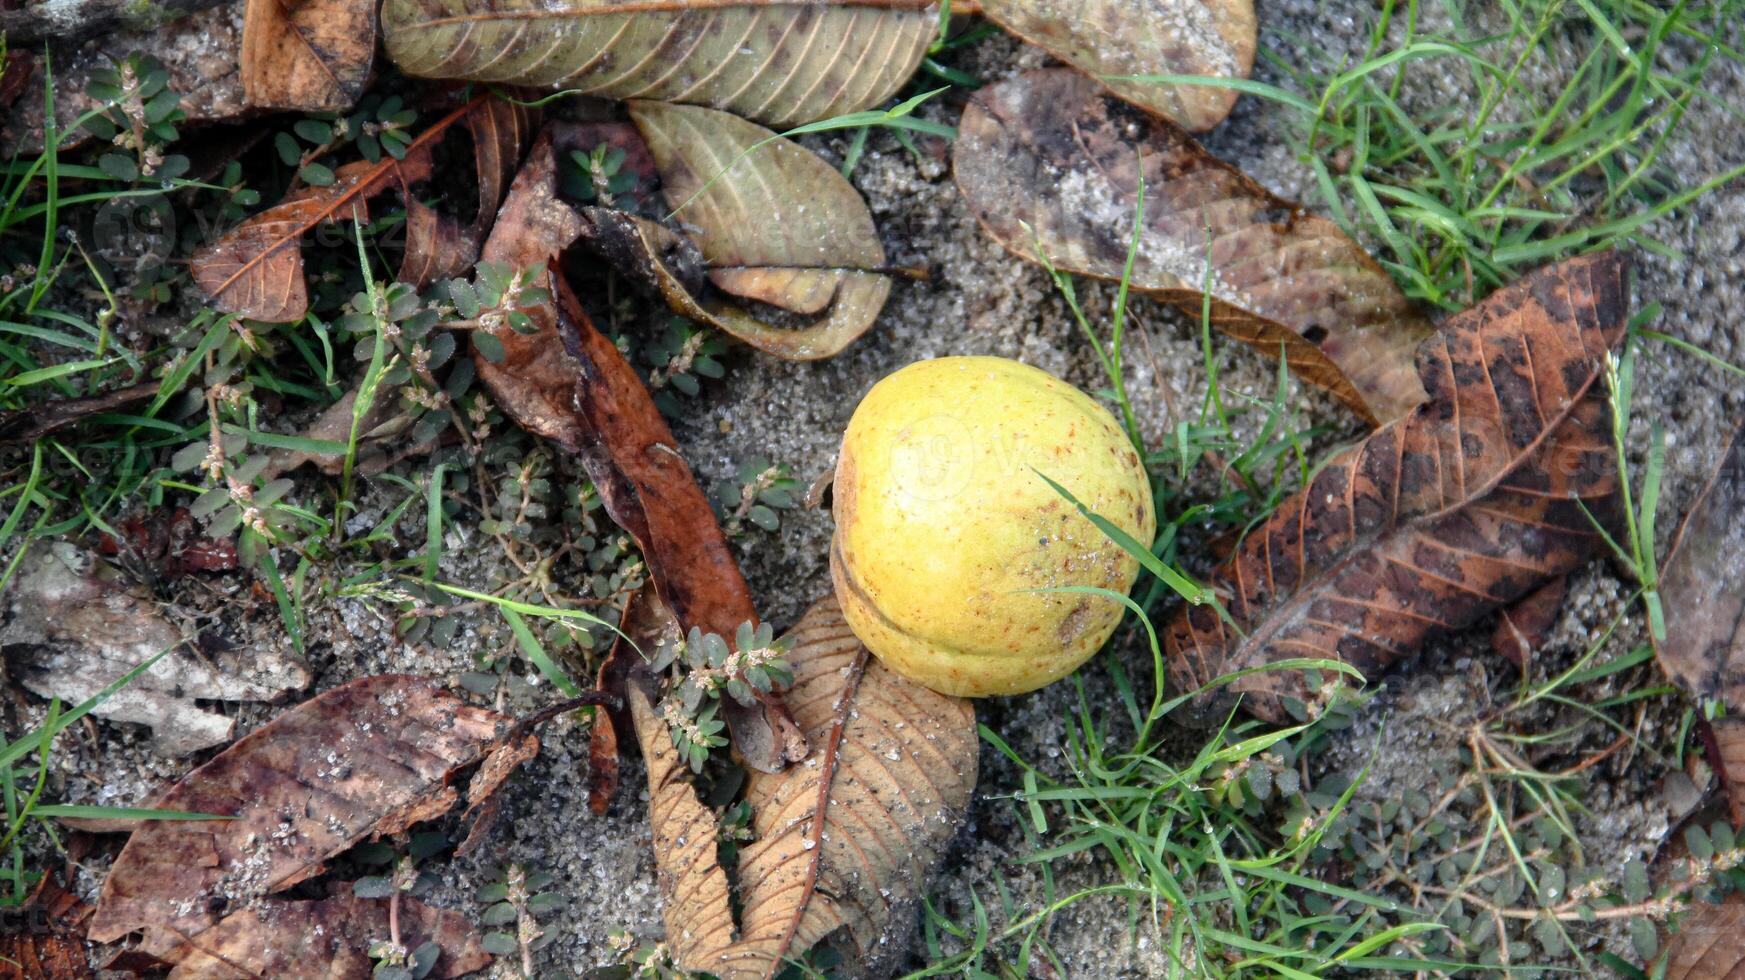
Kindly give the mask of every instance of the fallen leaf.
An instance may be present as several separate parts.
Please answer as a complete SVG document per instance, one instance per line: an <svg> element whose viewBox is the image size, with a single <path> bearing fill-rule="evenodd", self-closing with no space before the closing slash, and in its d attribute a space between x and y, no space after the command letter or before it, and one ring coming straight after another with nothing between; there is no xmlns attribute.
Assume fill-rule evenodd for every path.
<svg viewBox="0 0 1745 980"><path fill-rule="evenodd" d="M80 934L83 921L90 915L90 907L61 887L53 874L43 876L23 906L6 909L7 930L0 931L0 980L87 980L96 976L89 963L86 943ZM28 926L15 929L15 924Z"/></svg>
<svg viewBox="0 0 1745 980"><path fill-rule="evenodd" d="M143 662L165 650L173 651L92 710L99 717L151 726L155 751L181 756L229 740L234 730L234 718L201 706L198 701L266 701L309 684L309 671L291 652L268 649L194 651L188 647L188 638L159 612L154 603L130 592L114 569L71 543L51 542L26 558L10 598L12 619L0 634L0 646L34 648L15 658L15 676L29 691L75 704L94 696Z"/></svg>
<svg viewBox="0 0 1745 980"><path fill-rule="evenodd" d="M1126 76L1173 74L1238 79L1249 77L1257 48L1257 23L1252 0L981 0L980 9L987 18L1087 74L1119 97L1197 133L1213 128L1228 115L1239 95L1234 89L1202 85L1175 85L1121 80Z"/></svg>
<svg viewBox="0 0 1745 980"><path fill-rule="evenodd" d="M871 976L900 955L927 880L966 812L976 780L978 741L971 702L935 693L886 669L853 637L833 597L815 604L795 627L789 661L796 675L789 697L800 725L821 751L815 759L776 775L752 773L746 787L755 842L742 846L735 871L742 914L734 916L728 874L718 863L715 815L700 802L647 687L632 682L628 696L639 744L647 761L651 821L664 904L667 942L682 966L730 980L772 977L786 962L840 931L850 963Z"/></svg>
<svg viewBox="0 0 1745 980"><path fill-rule="evenodd" d="M466 705L429 679L391 675L362 678L329 690L281 714L181 780L157 801L161 807L231 817L229 821L152 821L133 833L105 879L88 934L93 941L109 943L143 930L142 951L167 963L177 963L210 943L203 936L232 914L254 907L264 919L283 904L262 899L322 873L325 861L360 841L399 832L416 823L442 815L458 802L459 793L451 784L457 773L498 749L511 731L509 718Z"/></svg>
<svg viewBox="0 0 1745 980"><path fill-rule="evenodd" d="M1249 534L1212 582L1235 628L1208 604L1184 608L1165 632L1172 676L1180 691L1192 691L1227 673L1302 656L1340 661L1371 677L1388 664L1414 655L1432 633L1466 628L1496 608L1587 562L1600 540L1586 510L1605 520L1615 509L1616 469L1603 393L1595 392L1606 357L1624 333L1628 313L1623 260L1610 253L1574 259L1536 273L1449 321L1420 348L1417 363L1430 400L1324 464L1304 490L1285 501L1265 524ZM1271 721L1284 719L1288 700L1306 704L1314 698L1304 671L1268 670L1231 683L1250 711Z"/></svg>
<svg viewBox="0 0 1745 980"><path fill-rule="evenodd" d="M1333 223L1273 194L1208 152L1178 128L1103 97L1093 82L1067 69L1036 71L979 91L965 111L953 156L957 182L982 227L1014 255L1035 262L1039 254L1062 271L1111 280L1123 278L1143 181L1144 209L1130 284L1198 318L1209 286L1211 325L1271 357L1283 353L1298 377L1325 388L1367 419L1383 423L1404 414L1425 397L1412 367L1413 351L1432 330L1382 269Z"/></svg>
<svg viewBox="0 0 1745 980"><path fill-rule="evenodd" d="M409 230L402 270L404 280L422 286L428 276L456 274L471 263L461 235L479 235L495 211L496 200L485 200L490 188L499 187L530 133L532 122L529 110L486 94L452 111L415 138L400 160L387 155L374 165L362 160L336 169L333 183L324 187L305 187L195 252L192 261L193 278L218 309L265 322L290 322L301 318L307 310L308 299L300 244L304 235L325 222L367 220L367 200L385 191L396 188L414 215L426 207L411 197L410 187L432 176L434 150L453 125L465 123L472 136L479 170L481 202L472 226L461 226L449 218L421 216Z"/></svg>
<svg viewBox="0 0 1745 980"><path fill-rule="evenodd" d="M1518 667L1526 664L1529 656L1547 642L1560 617L1568 586L1567 575L1553 579L1502 611L1491 641L1492 649Z"/></svg>
<svg viewBox="0 0 1745 980"><path fill-rule="evenodd" d="M96 71L111 70L133 52L146 52L156 58L170 74L169 87L182 95L181 109L188 115L179 128L190 128L193 124L235 118L247 110L238 60L243 26L243 4L222 2L171 22L153 20L150 25L110 30L87 40L76 40L56 31L46 50L52 60L54 119L61 128L99 105L85 90ZM28 156L41 152L47 119L44 92L46 72L38 72L28 93L15 101L0 127L0 145ZM87 131L67 133L60 146L65 151L92 138ZM31 11L65 12L68 4L36 3L24 9ZM126 9L152 12L158 4L128 4Z"/></svg>
<svg viewBox="0 0 1745 980"><path fill-rule="evenodd" d="M370 943L390 936L388 902L340 894L323 900L273 902L234 913L193 939L186 955L169 974L169 980L249 980L264 976L281 980L367 980L375 967L367 953ZM402 945L414 950L426 942L435 942L442 951L428 977L453 978L485 968L492 960L464 914L432 908L407 896L400 896L398 918Z"/></svg>
<svg viewBox="0 0 1745 980"><path fill-rule="evenodd" d="M1672 544L1660 574L1660 598L1665 614L1665 637L1655 643L1658 660L1666 674L1695 698L1721 701L1729 715L1713 723L1721 752L1720 769L1735 820L1745 819L1745 727L1739 717L1745 708L1745 592L1745 446L1745 426L1737 428L1718 467L1689 511Z"/></svg>
<svg viewBox="0 0 1745 980"><path fill-rule="evenodd" d="M354 459L354 472L364 476L375 476L400 461L430 452L437 444L437 440L417 442L408 438L416 419L405 411L399 399L390 392L379 392L358 424L358 444ZM275 449L258 478L263 485L284 473L310 463L326 475L338 475L344 470L345 452L302 449ZM343 444L350 439L357 392L355 387L326 409L298 435L303 438Z"/></svg>
<svg viewBox="0 0 1745 980"><path fill-rule="evenodd" d="M12 49L7 51L4 59L0 63L0 109L9 108L22 96L34 75L35 67L35 55L28 50Z"/></svg>
<svg viewBox="0 0 1745 980"><path fill-rule="evenodd" d="M600 97L705 104L786 128L879 105L894 95L918 67L939 26L934 0L814 0L806 3L716 0L555 0L386 0L380 13L387 54L406 74L571 90Z"/></svg>
<svg viewBox="0 0 1745 980"><path fill-rule="evenodd" d="M240 61L245 96L251 106L278 109L343 111L354 105L370 78L376 46L375 4L369 0L247 0Z"/></svg>
<svg viewBox="0 0 1745 980"><path fill-rule="evenodd" d="M476 354L479 375L495 399L518 424L579 456L613 519L636 539L658 591L683 623L732 639L741 623L758 621L749 589L709 505L646 388L615 346L595 329L561 277L552 275L550 263L582 230L581 218L556 195L556 152L574 149L572 127L552 127L537 141L509 193L483 252L485 259L520 268L545 268L536 285L548 287L551 299L524 311L538 330L523 334L504 326L495 332L506 354L499 364ZM806 748L777 698L755 712L732 705L725 710L737 749L750 767L772 771L805 756Z"/></svg>
<svg viewBox="0 0 1745 980"><path fill-rule="evenodd" d="M139 569L150 575L175 578L194 572L228 571L238 566L238 556L233 540L207 537L194 520L188 507L162 508L151 513L130 515L117 522L118 536L104 535L98 542L98 553L119 558L125 567Z"/></svg>
<svg viewBox="0 0 1745 980"><path fill-rule="evenodd" d="M1745 977L1745 943L1740 943L1740 935L1745 932L1745 896L1731 891L1720 903L1696 902L1678 918L1676 930L1666 941L1666 951L1661 963L1665 969L1654 973L1663 980L1738 980Z"/></svg>
<svg viewBox="0 0 1745 980"><path fill-rule="evenodd" d="M783 138L759 147L775 133L713 109L635 101L629 111L646 140L661 176L663 197L685 227L686 238L648 220L597 208L587 209L589 242L637 283L664 299L675 313L716 328L771 354L794 360L817 360L838 354L873 325L892 288L883 249L866 203L840 173L810 152ZM777 322L721 295L729 294L818 320L791 324ZM706 275L718 291L703 295L691 269Z"/></svg>
<svg viewBox="0 0 1745 980"><path fill-rule="evenodd" d="M60 399L23 409L0 411L0 444L29 444L95 415L118 410L152 398L158 393L160 382L151 381L85 397Z"/></svg>

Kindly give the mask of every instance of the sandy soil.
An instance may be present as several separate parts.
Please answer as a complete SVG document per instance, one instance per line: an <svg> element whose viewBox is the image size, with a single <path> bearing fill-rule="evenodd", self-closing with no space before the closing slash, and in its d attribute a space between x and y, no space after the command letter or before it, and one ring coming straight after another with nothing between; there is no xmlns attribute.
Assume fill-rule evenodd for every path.
<svg viewBox="0 0 1745 980"><path fill-rule="evenodd" d="M915 160L887 137L877 135L854 179L871 205L893 264L926 264L933 281L900 284L877 328L843 355L825 364L789 365L739 349L731 355L728 381L709 385L677 435L707 489L730 479L737 463L756 455L783 462L807 482L830 468L837 439L860 395L879 378L909 361L946 354L985 353L1016 357L1092 389L1102 381L1067 313L1040 270L1010 257L978 230L960 202L944 159ZM614 960L605 937L616 927L658 938L659 904L637 771L604 818L584 808L585 737L560 725L548 731L542 756L512 783L495 840L478 859L444 867L435 903L471 910L471 892L484 865L514 860L556 874L574 903L545 962L551 975L568 975ZM1415 663L1382 679L1386 688L1322 767L1351 776L1370 767L1358 799L1383 799L1424 781L1428 768L1457 752L1456 732L1507 685L1507 665L1488 650L1488 627L1441 641ZM1745 356L1745 187L1734 184L1653 231L1688 258L1638 257L1636 296L1665 306L1659 327L1736 362ZM1649 348L1640 389L1670 433L1666 514L1681 513L1710 469L1745 403L1745 391L1718 371L1664 348ZM501 643L501 627L489 617L474 618L444 650L400 642L382 612L360 601L312 598L308 628L318 688L380 670L451 674L469 667L472 651ZM1023 844L1010 802L995 799L1016 789L1012 768L984 751L981 796L941 875L934 900L947 915L964 917L972 890L991 896L998 874L1020 905L1039 899L1042 884L1033 872L1014 864ZM1658 763L1646 752L1588 771L1590 852L1614 862L1654 852L1670 824ZM740 543L741 558L766 617L786 624L827 590L828 513L795 513L776 534L752 533ZM1195 406L1204 390L1196 325L1141 300L1129 386L1150 435L1174 423L1168 405ZM53 791L68 802L132 803L182 772L187 764L150 755L139 732L105 726L96 745L81 733L77 750L62 754ZM1154 934L1127 935L1125 910L1112 904L1081 904L1058 918L1049 935L1075 977L1148 976L1163 970ZM1310 178L1279 134L1289 130L1276 110L1248 99L1208 143L1284 196L1302 197ZM1353 1L1279 0L1262 4L1263 42L1289 63L1303 51L1354 51L1368 8ZM1030 758L1060 760L1070 687L1059 685L1032 696L983 702L978 714ZM1628 593L1610 566L1599 562L1578 577L1544 662L1566 660L1618 613ZM1694 184L1745 159L1745 147L1722 108L1702 103L1668 157L1683 183ZM464 527L451 532L442 573L450 582L487 583L497 556ZM1228 388L1266 397L1274 379L1269 366L1246 348L1219 340L1217 353ZM983 45L965 66L991 79L1046 62L1040 52L998 39ZM244 643L285 644L270 604L233 604L224 626ZM1347 415L1315 393L1299 392L1301 416L1332 427L1319 450L1358 431ZM1662 700L1641 722L1645 743L1665 747L1680 707ZM194 585L188 601L210 607L248 588L239 578ZM1714 102L1745 106L1745 71L1715 72ZM1091 859L1062 868L1061 887L1108 880L1114 870ZM1615 652L1646 641L1640 616L1630 611ZM1094 319L1107 309L1111 291L1090 287L1087 305ZM271 708L240 708L241 731L270 716ZM101 880L99 858L76 883L88 892ZM1104 672L1093 666L1087 676L1093 694L1105 687ZM843 144L825 138L812 145L833 158ZM956 112L940 106L925 113L952 123ZM409 540L423 529L418 516L404 528ZM1264 64L1258 78L1286 82Z"/></svg>

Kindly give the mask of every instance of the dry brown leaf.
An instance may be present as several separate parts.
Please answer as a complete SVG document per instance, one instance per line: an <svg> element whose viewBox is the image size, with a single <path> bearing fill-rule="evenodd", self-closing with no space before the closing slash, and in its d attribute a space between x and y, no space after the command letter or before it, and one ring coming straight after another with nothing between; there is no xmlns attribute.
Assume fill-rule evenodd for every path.
<svg viewBox="0 0 1745 980"><path fill-rule="evenodd" d="M363 678L332 689L281 714L187 776L157 801L161 807L233 817L226 822L153 821L133 833L105 879L88 935L96 942L113 942L130 933L143 930L142 951L168 963L180 962L206 943L203 936L227 917L253 907L266 919L282 904L264 898L323 872L324 861L367 838L396 833L449 811L460 795L451 783L459 771L498 750L512 733L508 718L466 705L429 679L391 675Z"/></svg>
<svg viewBox="0 0 1745 980"><path fill-rule="evenodd" d="M478 238L495 213L496 201L491 195L517 161L534 125L530 110L487 94L476 98L447 114L416 138L399 161L388 155L375 164L360 161L337 168L331 186L301 189L196 252L192 260L193 278L219 310L270 323L299 320L307 310L308 298L300 247L303 236L324 222L367 220L367 200L392 188L411 203L407 241L401 279L421 286L432 276L457 273L472 263L468 243ZM462 225L451 218L419 214L428 208L411 199L410 187L431 177L434 149L456 124L464 124L472 135L480 189L480 207L472 225Z"/></svg>
<svg viewBox="0 0 1745 980"><path fill-rule="evenodd" d="M1252 0L980 0L981 11L988 18L1096 79L1115 95L1198 133L1213 128L1227 116L1239 96L1234 89L1203 85L1174 85L1120 80L1125 77L1172 74L1242 79L1251 72L1257 45L1257 23Z"/></svg>
<svg viewBox="0 0 1745 980"><path fill-rule="evenodd" d="M1665 637L1655 644L1662 670L1695 698L1720 700L1729 714L1713 724L1721 752L1719 766L1735 821L1745 819L1745 725L1738 716L1745 715L1745 518L1745 426L1736 429L1720 464L1689 511L1673 542L1660 575L1660 596L1665 618Z"/></svg>
<svg viewBox="0 0 1745 980"><path fill-rule="evenodd" d="M1518 667L1527 664L1530 655L1546 643L1559 619L1568 588L1568 576L1559 576L1502 611L1491 641L1492 649Z"/></svg>
<svg viewBox="0 0 1745 980"><path fill-rule="evenodd" d="M12 618L0 635L0 646L33 648L15 659L14 674L23 686L40 695L76 704L94 696L142 663L165 650L173 651L93 709L93 714L112 720L148 725L153 729L153 749L167 755L183 755L227 741L235 730L232 716L200 706L199 701L265 701L309 685L310 673L292 651L270 649L196 651L189 648L189 637L163 617L151 600L133 593L115 570L91 554L67 542L48 542L26 557L10 596Z"/></svg>
<svg viewBox="0 0 1745 980"><path fill-rule="evenodd" d="M749 590L709 505L645 387L614 345L595 329L560 276L553 276L550 264L582 230L582 221L556 194L556 154L572 151L584 130L554 125L537 141L506 199L483 253L485 259L518 268L545 268L536 284L550 288L551 301L523 310L538 329L524 335L504 326L495 332L506 353L500 364L476 355L479 374L494 398L519 425L579 455L613 519L637 540L658 591L683 623L732 639L741 623L758 620ZM755 711L732 705L724 713L732 729L736 749L751 768L773 771L806 755L806 748L777 698Z"/></svg>
<svg viewBox="0 0 1745 980"><path fill-rule="evenodd" d="M1284 354L1297 375L1328 390L1367 419L1381 423L1401 416L1424 398L1413 367L1414 350L1431 329L1381 268L1331 222L1275 196L1240 172L1215 158L1174 125L1142 115L1102 96L1093 82L1067 69L1035 71L980 91L965 111L953 154L957 183L984 229L1012 253L1033 262L1040 253L1062 271L1119 281L1126 263L1143 180L1144 210L1131 284L1197 317L1202 314L1203 288L1210 285L1212 325L1269 356Z"/></svg>
<svg viewBox="0 0 1745 980"><path fill-rule="evenodd" d="M896 93L914 72L937 33L938 20L931 0L562 0L386 0L380 16L388 55L406 74L575 90L600 97L709 105L786 128L879 105Z"/></svg>
<svg viewBox="0 0 1745 980"><path fill-rule="evenodd" d="M8 928L0 931L0 980L93 980L96 976L89 963L86 943L80 934L82 924L91 912L90 907L61 887L53 874L44 875L24 905L7 910ZM27 924L26 928L18 929L15 924Z"/></svg>
<svg viewBox="0 0 1745 980"><path fill-rule="evenodd" d="M369 81L376 47L376 21L374 0L247 0L240 61L245 96L251 106L276 109L344 111L354 104Z"/></svg>
<svg viewBox="0 0 1745 980"><path fill-rule="evenodd" d="M168 980L368 980L375 967L368 954L369 945L390 935L388 902L341 894L323 900L273 902L234 913L193 939L189 953L170 971ZM433 941L443 950L429 976L452 979L484 968L492 960L464 914L429 907L407 896L400 896L398 917L402 945L411 950Z"/></svg>
<svg viewBox="0 0 1745 980"><path fill-rule="evenodd" d="M1603 395L1594 391L1609 351L1623 335L1628 315L1623 261L1612 253L1578 258L1538 272L1451 320L1419 350L1418 364L1430 401L1330 460L1262 526L1249 534L1212 582L1237 630L1208 605L1185 608L1165 632L1172 676L1180 690L1192 691L1227 673L1303 656L1341 661L1372 677L1388 664L1414 655L1432 633L1464 627L1588 561L1600 541L1588 512L1604 520L1615 510L1616 468ZM1249 711L1276 722L1315 697L1302 670L1271 670L1234 681Z"/></svg>
<svg viewBox="0 0 1745 980"><path fill-rule="evenodd" d="M1740 941L1745 932L1745 895L1731 891L1721 903L1698 902L1678 918L1677 930L1666 940L1666 951L1663 958L1664 970L1655 974L1663 980L1745 980L1745 942Z"/></svg>
<svg viewBox="0 0 1745 980"><path fill-rule="evenodd" d="M407 436L417 420L406 411L399 398L384 395L376 397L357 425L357 444L353 460L354 472L364 476L375 476L400 461L431 452L438 443L437 439L417 443ZM345 453L297 449L275 449L257 479L264 485L284 473L310 463L327 475L339 475L344 469ZM298 437L330 442L347 443L350 438L354 420L353 412L358 390L354 388L325 410L300 433Z"/></svg>
<svg viewBox="0 0 1745 980"><path fill-rule="evenodd" d="M646 688L632 682L628 695L639 743L647 761L651 815L669 945L683 966L731 980L772 977L791 958L841 931L849 961L871 975L900 954L927 879L965 814L975 786L978 744L974 710L969 701L937 694L888 670L853 637L833 597L815 604L795 627L789 661L796 675L789 697L799 723L820 751L805 764L776 775L752 773L745 794L753 809L754 842L741 848L736 874L743 911L735 924L726 872L718 865L716 818L698 799L669 733Z"/></svg>
<svg viewBox="0 0 1745 980"><path fill-rule="evenodd" d="M594 247L680 315L721 330L768 353L797 361L833 357L873 325L892 287L883 249L866 203L839 172L799 145L776 137L770 131L716 110L636 101L630 113L645 139L661 175L663 195L685 229L686 238L650 221L599 208L588 209L586 235ZM729 294L815 319L793 324L780 323L720 294ZM697 277L705 272L719 293L704 293Z"/></svg>

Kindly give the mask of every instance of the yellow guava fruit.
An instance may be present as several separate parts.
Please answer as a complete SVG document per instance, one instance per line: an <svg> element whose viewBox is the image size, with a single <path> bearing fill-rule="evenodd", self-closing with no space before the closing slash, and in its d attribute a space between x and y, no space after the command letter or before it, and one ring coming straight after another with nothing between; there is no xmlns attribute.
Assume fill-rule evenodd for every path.
<svg viewBox="0 0 1745 980"><path fill-rule="evenodd" d="M1035 690L1070 673L1102 647L1122 617L1122 606L1108 596L1037 591L1086 585L1126 593L1140 566L1042 478L1058 482L1088 508L1148 545L1156 533L1153 501L1141 458L1112 416L1083 392L1034 367L997 357L947 357L909 365L877 383L860 403L845 433L833 483L835 530L830 557L834 587L851 629L889 668L936 691L961 696L1009 695Z"/></svg>

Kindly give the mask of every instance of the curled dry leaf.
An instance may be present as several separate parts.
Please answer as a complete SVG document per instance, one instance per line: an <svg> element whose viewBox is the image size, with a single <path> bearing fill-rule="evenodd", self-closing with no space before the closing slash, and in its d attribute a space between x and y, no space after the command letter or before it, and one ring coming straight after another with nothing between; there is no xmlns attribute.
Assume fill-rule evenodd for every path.
<svg viewBox="0 0 1745 980"><path fill-rule="evenodd" d="M874 976L889 957L899 956L927 879L965 813L975 785L978 749L974 710L969 701L938 694L887 670L853 637L833 597L815 604L796 626L789 661L796 675L789 697L801 726L821 751L813 758L778 775L753 773L747 785L755 842L741 847L736 876L742 911L735 922L727 873L717 862L717 829L713 813L699 801L648 690L633 682L628 693L638 740L647 761L651 814L669 944L682 966L732 980L772 977L792 958L835 934L846 941L848 960Z"/></svg>
<svg viewBox="0 0 1745 980"><path fill-rule="evenodd" d="M251 980L260 976L281 980L367 980L375 967L368 954L370 944L390 935L388 902L340 894L322 900L276 902L239 911L195 938L188 954L170 973L168 980ZM428 977L453 978L482 969L492 961L464 914L430 907L402 894L397 916L401 942L409 950L434 941L442 951Z"/></svg>
<svg viewBox="0 0 1745 980"><path fill-rule="evenodd" d="M1698 902L1678 918L1676 930L1666 941L1666 951L1661 962L1664 969L1654 973L1663 980L1733 980L1745 976L1745 944L1739 940L1745 932L1745 896L1731 891L1721 903Z"/></svg>
<svg viewBox="0 0 1745 980"><path fill-rule="evenodd" d="M1228 115L1239 94L1233 89L1202 85L1176 85L1121 80L1127 76L1174 74L1238 79L1249 77L1257 47L1257 24L1252 0L980 0L982 14L1099 81L1114 94L1197 133L1213 128Z"/></svg>
<svg viewBox="0 0 1745 980"><path fill-rule="evenodd" d="M653 222L598 208L589 209L586 235L595 248L680 315L715 327L770 354L799 361L834 357L872 326L892 289L882 245L865 202L841 174L809 151L756 125L711 109L636 101L630 115L645 138L661 176L663 195L685 228L689 240ZM802 319L793 325L773 321L795 318L755 312L726 295L767 305ZM692 271L700 268L716 289L705 295Z"/></svg>
<svg viewBox="0 0 1745 980"><path fill-rule="evenodd" d="M1668 675L1694 697L1721 701L1728 714L1712 723L1721 756L1719 766L1735 821L1745 819L1745 702L1745 428L1737 428L1718 467L1686 517L1673 542L1660 577L1660 593L1666 621L1665 638L1655 643L1659 662Z"/></svg>
<svg viewBox="0 0 1745 980"><path fill-rule="evenodd" d="M331 186L303 188L197 251L191 260L194 280L220 310L267 322L287 322L299 319L307 312L308 298L300 247L303 236L324 223L367 220L367 201L392 188L409 204L409 225L400 278L417 286L437 276L458 274L472 263L469 241L476 241L494 213L497 193L516 163L534 125L529 109L485 94L448 113L412 142L401 159L385 156L376 164L360 161L336 169ZM480 190L479 212L470 226L440 215L421 214L431 209L411 197L411 187L432 177L435 147L456 124L464 124L472 136Z"/></svg>
<svg viewBox="0 0 1745 980"><path fill-rule="evenodd" d="M1430 400L1332 459L1262 526L1249 534L1212 582L1237 630L1208 605L1185 608L1165 632L1172 676L1179 688L1190 692L1224 674L1289 658L1318 658L1344 662L1370 676L1394 661L1413 656L1432 632L1465 628L1496 608L1587 562L1600 540L1588 512L1604 520L1615 510L1616 472L1605 401L1594 389L1608 354L1624 333L1627 317L1623 261L1612 253L1575 259L1541 271L1450 320L1420 350L1417 363ZM1268 720L1283 720L1289 701L1307 703L1314 697L1302 670L1269 670L1240 679L1230 687L1246 694L1245 707Z"/></svg>
<svg viewBox="0 0 1745 980"><path fill-rule="evenodd" d="M1305 380L1324 387L1367 419L1382 423L1404 414L1424 398L1412 365L1413 351L1431 329L1384 271L1333 223L1275 196L1239 171L1213 157L1175 125L1145 116L1101 95L1095 84L1070 70L1054 69L1029 73L979 92L965 111L953 156L957 183L984 229L1015 255L1035 262L1039 254L1060 270L1114 281L1123 277L1143 185L1143 216L1130 284L1199 317L1207 290L1212 326L1272 357L1283 351L1293 370Z"/></svg>
<svg viewBox="0 0 1745 980"><path fill-rule="evenodd" d="M15 676L28 690L75 704L94 696L142 663L166 650L173 651L92 710L98 716L152 727L154 750L167 755L183 755L227 741L235 730L232 716L200 706L199 701L266 701L309 684L309 670L288 650L261 649L193 651L182 631L162 616L151 599L133 593L113 568L70 543L52 541L26 558L10 598L12 618L0 635L0 646L25 646L32 649L16 659Z"/></svg>
<svg viewBox="0 0 1745 980"><path fill-rule="evenodd" d="M386 0L380 16L388 54L407 74L576 90L595 96L709 105L780 126L793 126L872 107L893 96L919 65L938 28L932 0L582 0Z"/></svg>
<svg viewBox="0 0 1745 980"><path fill-rule="evenodd" d="M240 61L245 95L251 107L313 111L346 109L354 104L369 80L376 47L376 21L374 0L247 0Z"/></svg>
<svg viewBox="0 0 1745 980"><path fill-rule="evenodd" d="M483 253L485 259L519 268L546 268L537 285L549 287L548 301L522 310L538 329L525 335L502 325L495 333L505 352L500 364L476 355L478 373L496 400L519 425L579 455L612 518L636 539L658 592L683 624L732 639L741 623L758 620L749 589L709 505L646 388L615 346L595 329L552 262L581 232L582 220L556 193L556 153L574 150L583 130L555 125L539 138L510 190ZM771 772L806 755L806 746L779 699L770 699L759 712L741 709L736 702L725 709L737 749L750 767Z"/></svg>
<svg viewBox="0 0 1745 980"><path fill-rule="evenodd" d="M96 942L113 942L130 933L143 931L141 950L167 963L182 962L199 950L215 949L205 934L240 914L271 922L285 904L263 898L322 873L326 860L365 839L395 833L449 811L460 797L452 782L459 771L502 749L513 733L508 718L466 705L428 679L391 675L363 678L332 689L278 716L187 776L157 801L161 807L231 817L228 821L155 821L134 832L105 879L88 935ZM220 931L211 942L225 943L234 931Z"/></svg>
<svg viewBox="0 0 1745 980"><path fill-rule="evenodd" d="M362 476L375 476L402 460L430 452L437 445L438 439L421 442L406 438L415 421L397 397L378 395L357 425L358 437L353 470ZM280 448L273 451L266 466L256 478L263 483L304 465L313 465L323 473L336 476L343 471L346 452ZM358 390L354 388L324 411L298 435L302 438L342 444L348 443L353 425L353 414Z"/></svg>

